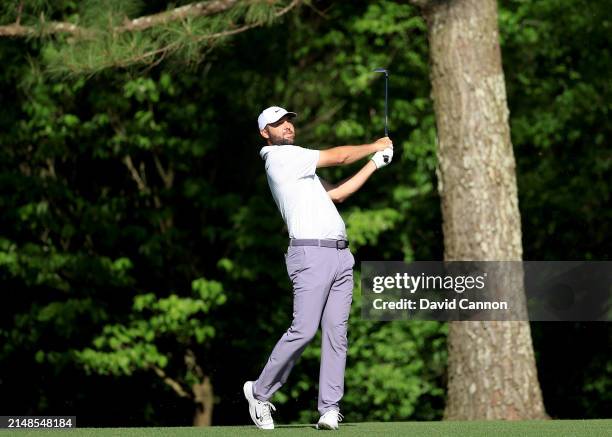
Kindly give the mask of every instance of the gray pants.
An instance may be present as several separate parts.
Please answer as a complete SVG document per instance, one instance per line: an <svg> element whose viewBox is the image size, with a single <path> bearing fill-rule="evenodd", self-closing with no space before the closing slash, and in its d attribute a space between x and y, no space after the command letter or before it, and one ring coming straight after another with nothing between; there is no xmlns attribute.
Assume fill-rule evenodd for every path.
<svg viewBox="0 0 612 437"><path fill-rule="evenodd" d="M347 327L353 291L353 268L355 261L349 249L341 249L312 246L290 246L285 256L288 274L293 284L293 322L275 346L260 376L254 384L254 398L266 402L285 383L294 365L309 342L314 338L320 323L322 330L322 337L318 403L318 410L321 415L331 409L339 409L339 402L344 392L344 374L348 344L347 337Z"/></svg>

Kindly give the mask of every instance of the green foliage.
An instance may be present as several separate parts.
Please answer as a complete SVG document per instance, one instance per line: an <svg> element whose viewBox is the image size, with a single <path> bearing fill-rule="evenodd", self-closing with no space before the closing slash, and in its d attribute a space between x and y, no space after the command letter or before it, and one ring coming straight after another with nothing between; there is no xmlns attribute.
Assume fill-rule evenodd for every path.
<svg viewBox="0 0 612 437"><path fill-rule="evenodd" d="M351 235L351 243L355 251L361 246L366 245L376 246L378 242L378 236L385 231L394 228L396 223L401 219L401 215L397 210L390 208L386 208L379 210L371 210L363 211L358 208L353 208L347 215L345 219L348 234Z"/></svg>
<svg viewBox="0 0 612 437"><path fill-rule="evenodd" d="M52 412L68 408L104 412L90 424L188 424L192 408L179 402L150 368L162 369L182 383L191 384L199 378L194 362L211 378L217 399L214 422L228 424L243 420L235 415L236 378L256 378L272 347L291 320L292 297L282 255L288 236L268 190L254 121L263 107L276 103L297 111L298 144L316 148L367 142L383 135L384 80L371 70L380 66L390 69L390 133L395 145L394 164L373 175L360 192L340 206L357 260L356 285L360 260L442 259L441 216L436 189L435 120L430 99L425 24L411 5L395 1L359 2L313 2L277 22L236 36L212 51L185 35L220 30L228 16L238 24L265 20L273 10L255 2L216 19L178 23L114 41L96 40L91 47L65 44L65 40L0 40L0 55L4 60L0 84L0 163L0 285L8 304L0 306L0 370L3 398L22 411ZM525 259L606 259L609 254L609 123L610 101L607 2L511 1L500 6L500 24L518 176ZM376 323L360 319L359 286L351 314L344 405L348 420L437 419L442 415L446 325L434 323ZM587 332L571 327L572 345L591 344L580 355L590 359L559 371L565 359L546 347L559 334L534 327L539 371L549 412L558 417L600 417L610 388L606 327ZM313 420L318 366L316 341L293 371L286 388L277 394L280 421ZM190 70L163 62L144 71L99 69L102 61L111 64L174 40L198 66ZM49 18L74 22L84 19L81 2L27 2L23 23L34 23L42 9ZM100 74L59 81L32 68L29 58L40 60L52 55L57 66ZM175 6L165 2L145 2L128 14L151 13ZM357 168L333 168L320 171L323 178L339 182ZM118 399L115 385L136 387ZM13 21L15 10L6 3L2 17Z"/></svg>
<svg viewBox="0 0 612 437"><path fill-rule="evenodd" d="M190 241L192 234L181 229L204 208L211 213L239 200L214 194L206 172L193 172L193 157L203 157L210 149L199 138L214 138L215 127L201 119L213 113L199 110L189 97L198 87L197 81L182 81L165 74L150 78L119 76L89 81L55 82L30 70L26 61L19 70L6 70L4 79L22 85L14 90L17 107L3 109L1 142L10 146L0 152L1 195L0 278L4 291L14 298L16 304L2 308L5 322L0 327L0 356L6 364L29 359L41 369L64 375L126 375L155 366L190 384L198 381L202 371L209 372L212 361L202 359L217 334L213 318L208 314L226 301L225 287L219 281L206 279L220 274L214 268L208 272L196 248L205 246L223 225L223 220L210 221L196 247ZM196 351L192 366L182 362L192 347ZM183 105L168 104L178 92L187 101ZM28 391L45 382L34 378ZM209 207L209 196L214 196L218 205ZM194 193L183 189L190 184L198 188ZM4 44L2 53L10 53L12 47ZM38 407L45 408L44 397Z"/></svg>
<svg viewBox="0 0 612 437"><path fill-rule="evenodd" d="M612 169L612 153L606 140L612 134L608 120L612 111L612 92L606 72L612 70L612 58L609 51L603 48L610 29L610 2L573 0L566 1L548 0L532 3L512 0L500 12L500 23L504 60L511 114L512 137L517 156L519 197L522 213L526 259L604 259L609 257L609 240L611 219L609 174Z"/></svg>
<svg viewBox="0 0 612 437"><path fill-rule="evenodd" d="M610 2L581 0L524 2L516 0L504 3L500 11L500 28L504 66L511 114L511 129L517 164L518 191L523 233L524 259L553 260L605 260L610 258L610 226L611 220L609 175L612 168L612 153L608 139L611 135L612 90L608 73L612 68L612 58L607 47L610 30ZM538 356L538 372L547 411L552 417L605 417L610 400L602 388L611 386L609 349L610 329L602 324L532 324L534 347Z"/></svg>
<svg viewBox="0 0 612 437"><path fill-rule="evenodd" d="M173 3L161 2L144 2L140 0L89 0L80 2L65 1L51 6L48 2L24 2L20 10L14 5L3 7L0 11L0 20L7 25L19 19L21 24L34 30L34 35L45 39L40 57L46 73L57 77L93 75L109 68L152 67L165 59L170 58L181 63L196 64L213 48L222 43L228 36L242 28L247 29L272 23L294 4L287 0L273 2L263 1L240 1L225 9L221 9L212 14L196 15L161 22L150 28L133 31L123 28L129 20L171 11L179 6ZM47 16L59 16L66 26L74 26L79 30L71 33L55 33L48 22Z"/></svg>
<svg viewBox="0 0 612 437"><path fill-rule="evenodd" d="M134 296L133 312L128 324L105 325L101 336L96 337L93 341L94 348L88 348L74 352L75 358L88 373L94 372L106 375L129 375L138 369L148 369L154 366L165 368L169 361L169 354L159 350L158 343L170 339L174 344L172 349L178 349L179 353L190 346L204 343L215 337L215 330L211 320L204 317L215 307L226 302L227 298L220 283L200 278L192 281L192 288L195 298L180 297L175 294L159 299L152 293ZM197 376L189 371L184 379L197 381Z"/></svg>

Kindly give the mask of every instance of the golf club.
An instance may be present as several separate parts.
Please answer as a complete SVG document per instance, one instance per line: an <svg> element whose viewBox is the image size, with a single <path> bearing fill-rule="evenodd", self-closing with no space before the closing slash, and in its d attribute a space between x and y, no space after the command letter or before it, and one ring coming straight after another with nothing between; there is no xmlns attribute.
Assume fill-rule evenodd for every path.
<svg viewBox="0 0 612 437"><path fill-rule="evenodd" d="M389 74L387 70L382 68L378 68L372 71L379 73L384 73L385 75L385 126L384 130L385 134L385 137L388 137L388 84ZM388 158L386 157L384 158L385 162L388 162Z"/></svg>

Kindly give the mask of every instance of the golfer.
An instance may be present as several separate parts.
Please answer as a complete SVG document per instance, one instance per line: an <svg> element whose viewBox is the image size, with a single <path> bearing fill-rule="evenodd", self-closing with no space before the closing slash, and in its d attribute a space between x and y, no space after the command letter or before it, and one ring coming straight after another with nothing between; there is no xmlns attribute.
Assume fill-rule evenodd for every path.
<svg viewBox="0 0 612 437"><path fill-rule="evenodd" d="M288 274L293 286L293 319L291 325L277 343L257 380L246 382L243 387L252 420L259 429L274 429L274 424L271 413L276 408L268 401L286 381L294 365L321 325L322 339L318 402L318 410L321 415L317 429L337 429L342 417L339 411L339 403L344 393L344 377L347 348L347 325L352 299L354 258L348 247L345 225L334 204L342 202L358 190L373 173L390 162L393 155L392 142L387 136L369 144L354 146L341 146L323 150L306 149L295 145L295 128L292 121L297 114L272 105L258 116L259 132L268 144L259 151L263 160L271 193L287 226L290 240L285 259ZM355 175L338 184L331 184L316 176L316 168L351 164L371 154L375 154Z"/></svg>

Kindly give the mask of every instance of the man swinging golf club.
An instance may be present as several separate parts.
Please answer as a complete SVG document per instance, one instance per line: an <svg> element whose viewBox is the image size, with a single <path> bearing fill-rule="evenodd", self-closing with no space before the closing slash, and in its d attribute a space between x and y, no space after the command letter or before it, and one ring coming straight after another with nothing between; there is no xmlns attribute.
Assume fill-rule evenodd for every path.
<svg viewBox="0 0 612 437"><path fill-rule="evenodd" d="M344 393L344 377L347 348L347 325L352 298L354 258L348 247L345 225L334 204L342 202L358 190L373 173L390 162L393 155L392 141L386 136L370 144L341 146L323 150L307 149L295 145L295 130L292 120L297 114L273 105L260 113L258 120L259 132L268 144L259 151L263 160L271 193L287 226L290 240L285 259L288 274L293 286L293 319L291 325L278 341L258 379L246 382L243 388L253 422L261 429L274 429L271 413L275 408L268 400L286 381L292 368L309 342L314 338L320 323L322 330L321 357L318 402L318 410L321 415L317 425L317 429L337 429L342 417L339 411L339 403ZM371 154L375 154L357 173L339 184L328 183L316 175L316 168L351 164Z"/></svg>

